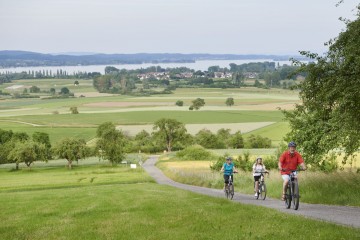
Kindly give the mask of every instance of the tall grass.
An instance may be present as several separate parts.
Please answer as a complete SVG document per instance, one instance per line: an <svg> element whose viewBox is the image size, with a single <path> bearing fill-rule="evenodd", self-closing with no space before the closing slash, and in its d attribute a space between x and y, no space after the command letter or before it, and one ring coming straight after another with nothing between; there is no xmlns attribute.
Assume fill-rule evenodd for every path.
<svg viewBox="0 0 360 240"><path fill-rule="evenodd" d="M299 173L299 184L301 198L301 202L321 204L360 206L360 177L359 173L345 171L330 173L312 172L308 171ZM221 172L211 172L209 167L210 161L198 162L200 161L193 162L189 161L183 162L164 162L157 163L167 176L176 181L187 184L221 189L223 186L223 178ZM240 173L234 176L235 191L237 191L248 194L252 194L254 190L252 173L240 171ZM282 179L278 171L271 171L269 176L265 177L268 190L268 197L280 198L282 191Z"/></svg>

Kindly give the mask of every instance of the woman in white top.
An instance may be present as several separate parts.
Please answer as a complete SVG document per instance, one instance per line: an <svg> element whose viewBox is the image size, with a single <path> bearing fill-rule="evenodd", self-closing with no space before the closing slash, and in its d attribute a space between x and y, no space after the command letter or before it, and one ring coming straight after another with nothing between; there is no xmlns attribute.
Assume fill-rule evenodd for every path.
<svg viewBox="0 0 360 240"><path fill-rule="evenodd" d="M257 197L258 193L259 181L261 176L263 172L267 172L267 171L264 164L262 163L262 159L259 155L256 159L256 161L253 166L253 173L255 184L255 197Z"/></svg>

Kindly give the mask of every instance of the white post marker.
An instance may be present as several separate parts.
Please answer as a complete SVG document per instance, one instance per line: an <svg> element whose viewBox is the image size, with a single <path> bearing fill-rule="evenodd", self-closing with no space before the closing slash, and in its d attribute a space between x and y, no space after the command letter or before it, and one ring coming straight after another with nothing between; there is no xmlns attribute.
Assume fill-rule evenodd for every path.
<svg viewBox="0 0 360 240"><path fill-rule="evenodd" d="M130 168L135 169L136 169L137 165L136 167L136 164L130 164Z"/></svg>

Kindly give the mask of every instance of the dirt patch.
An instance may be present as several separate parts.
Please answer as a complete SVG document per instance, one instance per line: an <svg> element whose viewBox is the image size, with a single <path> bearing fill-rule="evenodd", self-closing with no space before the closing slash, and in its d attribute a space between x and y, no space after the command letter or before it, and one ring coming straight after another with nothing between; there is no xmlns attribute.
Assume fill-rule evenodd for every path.
<svg viewBox="0 0 360 240"><path fill-rule="evenodd" d="M239 109L244 110L266 110L270 111L277 110L280 108L284 110L293 110L295 107L295 103L271 103L267 104L255 104L247 105L249 104L242 105L238 105Z"/></svg>
<svg viewBox="0 0 360 240"><path fill-rule="evenodd" d="M97 97L112 96L116 96L116 94L101 93L97 92L85 92L81 93L75 93L75 96L78 97L82 96L89 97Z"/></svg>
<svg viewBox="0 0 360 240"><path fill-rule="evenodd" d="M84 104L84 106L91 107L129 107L146 106L167 106L174 105L174 103L164 102L97 102L99 103L94 103Z"/></svg>

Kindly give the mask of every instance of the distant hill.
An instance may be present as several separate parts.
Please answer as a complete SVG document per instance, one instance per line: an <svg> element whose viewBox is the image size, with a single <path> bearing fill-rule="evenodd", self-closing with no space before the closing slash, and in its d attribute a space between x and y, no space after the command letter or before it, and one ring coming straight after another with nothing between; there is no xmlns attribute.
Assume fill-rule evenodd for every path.
<svg viewBox="0 0 360 240"><path fill-rule="evenodd" d="M280 55L250 55L222 54L191 54L169 53L147 53L125 54L80 54L76 55L76 53L62 54L46 54L24 51L19 51L5 50L0 52L0 67L4 68L11 67L45 66L65 66L88 65L134 64L149 63L169 63L194 62L198 60L231 60L254 59L271 59L275 61L288 60L292 57L296 57L297 59L301 59L301 56Z"/></svg>

